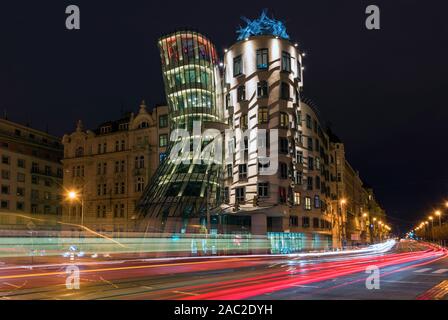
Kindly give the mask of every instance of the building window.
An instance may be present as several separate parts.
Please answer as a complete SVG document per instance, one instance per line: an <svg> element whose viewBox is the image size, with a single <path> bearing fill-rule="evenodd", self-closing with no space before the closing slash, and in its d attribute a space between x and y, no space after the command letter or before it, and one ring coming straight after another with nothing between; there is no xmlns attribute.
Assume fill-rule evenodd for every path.
<svg viewBox="0 0 448 320"><path fill-rule="evenodd" d="M283 154L288 154L289 150L289 143L287 138L282 137L280 138L279 139L279 152Z"/></svg>
<svg viewBox="0 0 448 320"><path fill-rule="evenodd" d="M160 116L159 117L159 126L160 128L164 128L168 127L168 115L162 115Z"/></svg>
<svg viewBox="0 0 448 320"><path fill-rule="evenodd" d="M313 139L310 137L307 138L307 143L308 149L309 151L313 151Z"/></svg>
<svg viewBox="0 0 448 320"><path fill-rule="evenodd" d="M242 180L247 179L247 164L241 164L237 167L239 167L239 179Z"/></svg>
<svg viewBox="0 0 448 320"><path fill-rule="evenodd" d="M300 205L301 203L301 193L299 192L294 192L294 204L296 205Z"/></svg>
<svg viewBox="0 0 448 320"><path fill-rule="evenodd" d="M298 61L297 66L297 77L299 82L301 81L302 77L302 66L300 62L301 61Z"/></svg>
<svg viewBox="0 0 448 320"><path fill-rule="evenodd" d="M312 209L311 198L309 197L305 197L305 210L311 211L310 210Z"/></svg>
<svg viewBox="0 0 448 320"><path fill-rule="evenodd" d="M237 203L241 203L245 202L245 187L237 187L235 190L236 197L236 201Z"/></svg>
<svg viewBox="0 0 448 320"><path fill-rule="evenodd" d="M306 124L307 128L312 129L312 121L311 116L307 114L306 117Z"/></svg>
<svg viewBox="0 0 448 320"><path fill-rule="evenodd" d="M245 85L240 85L237 89L237 101L239 102L244 101L246 100Z"/></svg>
<svg viewBox="0 0 448 320"><path fill-rule="evenodd" d="M296 156L296 160L298 164L303 164L303 152L301 151L297 151Z"/></svg>
<svg viewBox="0 0 448 320"><path fill-rule="evenodd" d="M247 114L242 114L240 118L240 127L242 131L246 131L248 128L248 118Z"/></svg>
<svg viewBox="0 0 448 320"><path fill-rule="evenodd" d="M315 181L315 187L317 190L321 189L321 180L320 176L316 176Z"/></svg>
<svg viewBox="0 0 448 320"><path fill-rule="evenodd" d="M11 179L10 178L10 172L7 170L3 170L2 169L1 174L2 179L7 180Z"/></svg>
<svg viewBox="0 0 448 320"><path fill-rule="evenodd" d="M313 190L313 177L307 177L307 190Z"/></svg>
<svg viewBox="0 0 448 320"><path fill-rule="evenodd" d="M313 218L313 228L318 229L320 226L319 219L317 218Z"/></svg>
<svg viewBox="0 0 448 320"><path fill-rule="evenodd" d="M289 100L290 98L290 86L289 84L285 82L281 82L281 87L280 98L284 100Z"/></svg>
<svg viewBox="0 0 448 320"><path fill-rule="evenodd" d="M32 167L31 169L32 173L39 173L39 164L35 162L32 162Z"/></svg>
<svg viewBox="0 0 448 320"><path fill-rule="evenodd" d="M261 70L265 70L268 69L268 60L269 62L268 55L268 49L266 48L262 48L264 49L258 49L256 52L256 61L257 69Z"/></svg>
<svg viewBox="0 0 448 320"><path fill-rule="evenodd" d="M314 206L315 208L319 208L321 207L321 203L319 195L315 195L314 200Z"/></svg>
<svg viewBox="0 0 448 320"><path fill-rule="evenodd" d="M289 72L291 72L291 55L287 52L282 52L282 71Z"/></svg>
<svg viewBox="0 0 448 320"><path fill-rule="evenodd" d="M31 199L34 200L38 200L39 198L39 191L37 190L32 189L31 192Z"/></svg>
<svg viewBox="0 0 448 320"><path fill-rule="evenodd" d="M268 123L268 108L266 107L259 107L258 110L258 123L261 124Z"/></svg>
<svg viewBox="0 0 448 320"><path fill-rule="evenodd" d="M279 187L279 192L278 194L279 198L279 202L282 203L286 203L287 197L286 189L283 187Z"/></svg>
<svg viewBox="0 0 448 320"><path fill-rule="evenodd" d="M82 157L84 154L84 149L82 147L78 147L77 149L76 147L75 153L75 157Z"/></svg>
<svg viewBox="0 0 448 320"><path fill-rule="evenodd" d="M135 168L138 169L143 169L145 166L145 160L144 156L139 156L135 157Z"/></svg>
<svg viewBox="0 0 448 320"><path fill-rule="evenodd" d="M295 175L295 184L298 185L302 185L303 183L303 173L301 171L297 171Z"/></svg>
<svg viewBox="0 0 448 320"><path fill-rule="evenodd" d="M2 185L1 188L1 193L4 194L9 194L10 192L10 187L6 185Z"/></svg>
<svg viewBox="0 0 448 320"><path fill-rule="evenodd" d="M230 201L229 187L225 187L224 190L224 199L223 199L225 203L229 203Z"/></svg>
<svg viewBox="0 0 448 320"><path fill-rule="evenodd" d="M289 118L287 113L282 113L284 112L280 113L280 127L285 128L287 128L289 124Z"/></svg>
<svg viewBox="0 0 448 320"><path fill-rule="evenodd" d="M38 205L36 204L31 204L31 213L38 213Z"/></svg>
<svg viewBox="0 0 448 320"><path fill-rule="evenodd" d="M2 155L2 164L10 165L8 164L10 164L10 157L8 156Z"/></svg>
<svg viewBox="0 0 448 320"><path fill-rule="evenodd" d="M5 200L1 200L0 203L0 208L3 209L9 209L9 201Z"/></svg>
<svg viewBox="0 0 448 320"><path fill-rule="evenodd" d="M120 204L120 218L124 218L125 212L125 206L124 204Z"/></svg>
<svg viewBox="0 0 448 320"><path fill-rule="evenodd" d="M142 192L144 189L144 178L142 177L138 177L136 181L135 191L138 192Z"/></svg>
<svg viewBox="0 0 448 320"><path fill-rule="evenodd" d="M159 146L162 147L166 147L168 143L168 135L166 134L164 134L159 136Z"/></svg>
<svg viewBox="0 0 448 320"><path fill-rule="evenodd" d="M263 183L258 183L258 197L261 198L265 198L269 196L269 183L267 182L261 182Z"/></svg>
<svg viewBox="0 0 448 320"><path fill-rule="evenodd" d="M16 191L17 196L22 197L26 196L25 195L25 189L21 187L17 187L17 193Z"/></svg>
<svg viewBox="0 0 448 320"><path fill-rule="evenodd" d="M260 98L264 98L268 97L268 85L267 81L259 81L257 85L257 96Z"/></svg>
<svg viewBox="0 0 448 320"><path fill-rule="evenodd" d="M289 219L289 226L293 227L297 227L298 225L298 217L296 216L290 216Z"/></svg>
<svg viewBox="0 0 448 320"><path fill-rule="evenodd" d="M25 207L25 206L24 202L17 202L16 205L16 210L20 211L24 211Z"/></svg>
<svg viewBox="0 0 448 320"><path fill-rule="evenodd" d="M233 60L233 76L235 77L241 75L243 72L242 60L242 56L241 55L236 57Z"/></svg>
<svg viewBox="0 0 448 320"><path fill-rule="evenodd" d="M233 177L233 164L227 164L227 177Z"/></svg>
<svg viewBox="0 0 448 320"><path fill-rule="evenodd" d="M314 159L312 157L308 157L308 169L310 170L314 170Z"/></svg>
<svg viewBox="0 0 448 320"><path fill-rule="evenodd" d="M39 183L39 177L37 176L32 175L32 179L31 180L32 184L38 185Z"/></svg>
<svg viewBox="0 0 448 320"><path fill-rule="evenodd" d="M18 159L17 162L18 167L21 168L25 168L25 160L23 159Z"/></svg>
<svg viewBox="0 0 448 320"><path fill-rule="evenodd" d="M117 141L115 143L115 151L118 152L120 147L120 143L121 142Z"/></svg>
<svg viewBox="0 0 448 320"><path fill-rule="evenodd" d="M279 165L280 178L283 179L287 179L288 177L288 168L286 163L280 162Z"/></svg>

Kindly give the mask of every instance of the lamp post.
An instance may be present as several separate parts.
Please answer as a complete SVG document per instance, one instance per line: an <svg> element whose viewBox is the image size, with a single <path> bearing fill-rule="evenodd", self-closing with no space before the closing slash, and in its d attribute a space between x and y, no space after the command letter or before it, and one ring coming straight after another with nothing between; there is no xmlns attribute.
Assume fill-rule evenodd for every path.
<svg viewBox="0 0 448 320"><path fill-rule="evenodd" d="M344 198L340 200L341 214L341 222L342 236L341 243L343 248L345 247L346 239L346 224L347 222L345 218L343 207L347 202L348 201Z"/></svg>
<svg viewBox="0 0 448 320"><path fill-rule="evenodd" d="M432 216L430 216L429 219L431 223L431 240L434 241L434 220Z"/></svg>

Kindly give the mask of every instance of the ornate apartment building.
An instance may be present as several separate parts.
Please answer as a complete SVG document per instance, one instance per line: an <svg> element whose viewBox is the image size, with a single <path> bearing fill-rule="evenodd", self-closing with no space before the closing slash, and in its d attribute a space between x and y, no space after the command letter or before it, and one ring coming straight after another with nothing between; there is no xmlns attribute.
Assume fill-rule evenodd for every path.
<svg viewBox="0 0 448 320"><path fill-rule="evenodd" d="M64 179L63 184L66 193L72 192L74 198L64 201L63 212L63 219L65 223L82 225L99 232L122 232L135 230L136 224L136 204L149 181L159 165L160 161L166 156L166 149L169 139L169 127L168 110L166 106L157 106L150 113L143 101L137 114L131 113L116 121L109 121L102 124L95 130L84 130L81 121L77 126L76 131L63 137L64 151L63 165L64 169ZM69 230L79 230L74 226L68 226Z"/></svg>
<svg viewBox="0 0 448 320"><path fill-rule="evenodd" d="M0 119L0 183L1 187L0 194L0 224L2 230L22 229L28 225L29 229L34 229L41 225L54 226L54 221L61 217L62 211L60 203L62 186L62 177L63 173L62 166L60 161L63 155L63 147L59 138L38 130L4 119ZM24 216L31 217L35 219L24 218Z"/></svg>

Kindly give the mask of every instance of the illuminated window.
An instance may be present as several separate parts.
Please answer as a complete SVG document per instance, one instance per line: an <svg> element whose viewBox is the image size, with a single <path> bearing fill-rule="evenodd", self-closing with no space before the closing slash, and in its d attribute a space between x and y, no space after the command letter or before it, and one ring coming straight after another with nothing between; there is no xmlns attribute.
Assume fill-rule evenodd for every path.
<svg viewBox="0 0 448 320"><path fill-rule="evenodd" d="M314 206L315 208L319 208L321 207L321 203L319 195L315 195L314 200Z"/></svg>
<svg viewBox="0 0 448 320"><path fill-rule="evenodd" d="M311 198L309 197L305 197L305 210L311 210Z"/></svg>
<svg viewBox="0 0 448 320"><path fill-rule="evenodd" d="M256 52L256 59L257 69L268 69L268 49L264 48L265 49L258 49Z"/></svg>
<svg viewBox="0 0 448 320"><path fill-rule="evenodd" d="M268 108L266 107L259 107L258 112L258 123L260 124L267 123L268 121Z"/></svg>
<svg viewBox="0 0 448 320"><path fill-rule="evenodd" d="M294 192L294 204L296 205L300 205L301 203L301 194L298 192Z"/></svg>
<svg viewBox="0 0 448 320"><path fill-rule="evenodd" d="M285 128L287 128L289 124L289 119L288 114L284 113L280 113L280 127Z"/></svg>

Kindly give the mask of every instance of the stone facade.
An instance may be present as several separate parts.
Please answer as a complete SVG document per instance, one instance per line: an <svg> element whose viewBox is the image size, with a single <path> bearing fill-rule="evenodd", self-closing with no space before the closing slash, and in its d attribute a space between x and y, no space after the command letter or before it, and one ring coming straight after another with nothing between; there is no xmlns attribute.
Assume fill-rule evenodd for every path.
<svg viewBox="0 0 448 320"><path fill-rule="evenodd" d="M157 106L149 113L143 101L137 114L131 113L118 120L103 123L94 131L83 129L81 121L77 126L76 131L63 137L64 151L64 187L67 192L74 190L77 195L77 200L65 201L63 208L64 223L81 224L95 231L102 232L117 232L134 231L137 217L135 206L143 191L165 154L169 138L168 110L166 106ZM78 230L75 226L67 226L68 229Z"/></svg>

